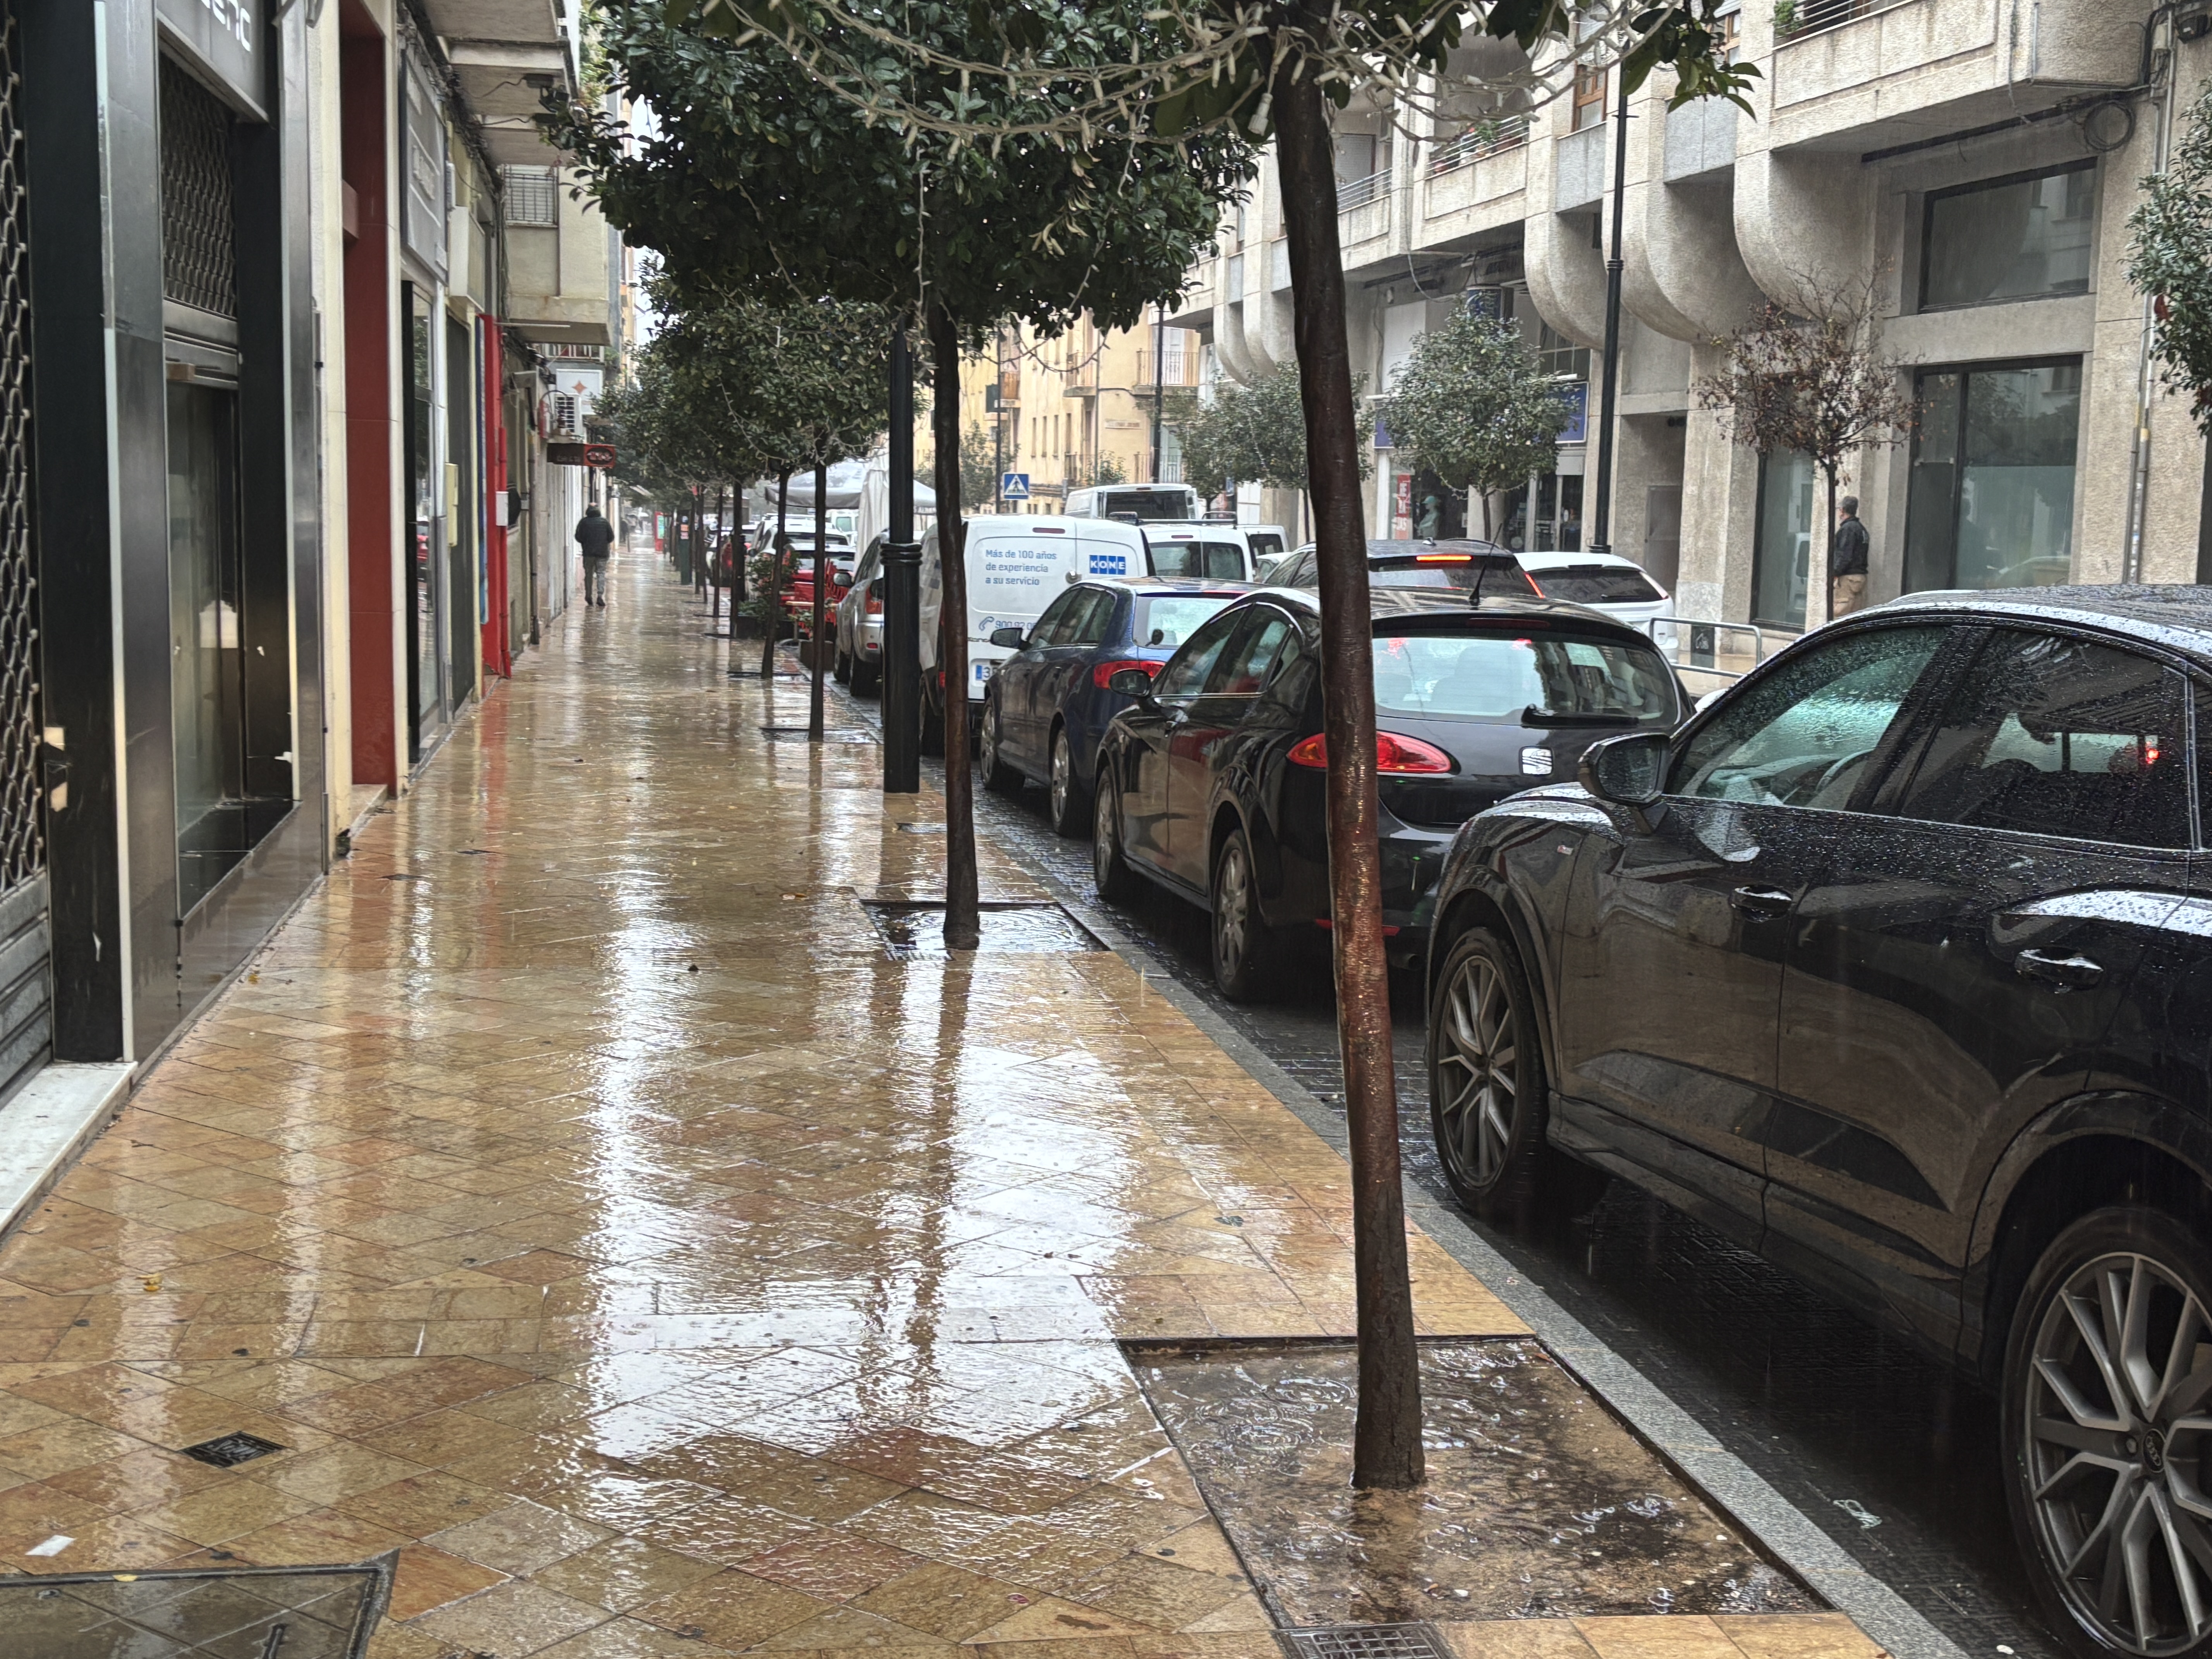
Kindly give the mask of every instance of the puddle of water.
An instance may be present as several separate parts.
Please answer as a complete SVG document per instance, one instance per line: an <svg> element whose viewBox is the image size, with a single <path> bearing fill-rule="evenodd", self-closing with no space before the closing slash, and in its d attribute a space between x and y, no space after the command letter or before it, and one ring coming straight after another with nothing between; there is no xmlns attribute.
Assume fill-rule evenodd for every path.
<svg viewBox="0 0 2212 1659"><path fill-rule="evenodd" d="M1140 1384L1282 1624L1293 1626L1523 1617L1810 1611L1822 1605L1806 1587L1763 1559L1738 1532L1530 1341L1422 1345L1427 1484L1414 1493L1355 1492L1349 1487L1357 1358L1350 1347L1202 1351L1134 1357Z"/></svg>
<svg viewBox="0 0 2212 1659"><path fill-rule="evenodd" d="M1049 903L1023 904L984 902L979 911L980 952L1000 954L1067 953L1104 950L1104 946L1061 908ZM885 942L887 953L895 960L945 957L942 904L933 901L862 901L862 907Z"/></svg>
<svg viewBox="0 0 2212 1659"><path fill-rule="evenodd" d="M291 1568L173 1572L25 1575L0 1577L0 1626L7 1651L54 1659L354 1659L363 1651L386 1597L388 1562L337 1568Z"/></svg>

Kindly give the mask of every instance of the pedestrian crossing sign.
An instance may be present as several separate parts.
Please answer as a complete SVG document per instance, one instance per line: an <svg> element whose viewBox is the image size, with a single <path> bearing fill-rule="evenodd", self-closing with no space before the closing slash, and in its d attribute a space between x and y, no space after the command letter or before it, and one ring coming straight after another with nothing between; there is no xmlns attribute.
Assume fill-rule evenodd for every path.
<svg viewBox="0 0 2212 1659"><path fill-rule="evenodd" d="M1030 498L1030 481L1028 473L1010 471L1003 474L1000 495L1002 501L1025 501Z"/></svg>

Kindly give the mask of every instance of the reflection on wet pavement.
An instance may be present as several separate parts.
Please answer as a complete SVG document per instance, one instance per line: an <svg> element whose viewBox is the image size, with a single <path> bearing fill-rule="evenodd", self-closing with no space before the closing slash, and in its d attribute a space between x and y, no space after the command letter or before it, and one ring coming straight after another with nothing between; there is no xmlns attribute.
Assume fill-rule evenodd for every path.
<svg viewBox="0 0 2212 1659"><path fill-rule="evenodd" d="M388 1591L389 1561L349 1569L241 1570L0 1579L0 1637L6 1652L32 1659L353 1659L366 1650L376 1612Z"/></svg>
<svg viewBox="0 0 2212 1659"><path fill-rule="evenodd" d="M1352 1330L1349 1177L1340 1158L1116 956L1097 949L892 958L859 900L938 897L944 857L941 797L884 798L876 746L763 737L805 719L803 684L734 680L683 592L647 560L618 563L615 605L562 620L210 1012L145 1079L118 1119L0 1252L0 1571L328 1564L398 1553L397 1578L374 1659L660 1659L753 1650L920 1659L969 1645L1079 1641L1069 1659L1277 1659L1267 1613L1136 1385L1117 1339L1345 1336ZM1426 1236L1409 1236L1419 1328L1429 1335L1524 1336L1523 1325ZM978 850L987 900L1036 904L1049 896L988 837ZM184 1454L243 1434L274 1448L226 1468ZM1713 1659L1763 1658L1747 1640L1717 1638ZM1818 1659L1869 1651L1829 1632Z"/></svg>
<svg viewBox="0 0 2212 1659"><path fill-rule="evenodd" d="M985 904L979 912L979 953L1023 954L1042 952L1100 951L1106 948L1059 905L1048 903ZM944 915L942 905L902 901L864 903L864 908L884 939L888 952L895 961L946 955L943 933Z"/></svg>
<svg viewBox="0 0 2212 1659"><path fill-rule="evenodd" d="M1592 1400L1531 1341L1424 1344L1421 1360L1428 1482L1418 1493L1353 1492L1349 1485L1358 1356L1348 1346L1144 1354L1136 1361L1146 1395L1285 1625L1663 1613L1803 1612L1820 1605L1802 1586L1760 1559L1723 1518Z"/></svg>

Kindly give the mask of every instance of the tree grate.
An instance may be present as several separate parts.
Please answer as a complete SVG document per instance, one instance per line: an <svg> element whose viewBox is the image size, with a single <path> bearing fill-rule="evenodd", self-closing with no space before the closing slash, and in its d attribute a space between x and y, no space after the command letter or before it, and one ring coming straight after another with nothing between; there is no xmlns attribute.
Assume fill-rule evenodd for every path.
<svg viewBox="0 0 2212 1659"><path fill-rule="evenodd" d="M184 1449L184 1455L216 1468L230 1468L269 1454L287 1449L282 1445L240 1431Z"/></svg>
<svg viewBox="0 0 2212 1659"><path fill-rule="evenodd" d="M820 741L825 744L877 745L881 739L873 732L862 728L826 728ZM804 726L763 726L759 729L772 743L803 743L810 741L808 727Z"/></svg>
<svg viewBox="0 0 2212 1659"><path fill-rule="evenodd" d="M979 954L1054 954L1098 951L1107 948L1060 906L1051 902L986 901L979 904ZM948 956L943 936L943 904L941 901L879 899L861 901L861 907L884 942L886 954L895 962Z"/></svg>
<svg viewBox="0 0 2212 1659"><path fill-rule="evenodd" d="M1282 1632L1292 1659L1449 1659L1449 1651L1433 1626L1425 1622L1336 1626Z"/></svg>

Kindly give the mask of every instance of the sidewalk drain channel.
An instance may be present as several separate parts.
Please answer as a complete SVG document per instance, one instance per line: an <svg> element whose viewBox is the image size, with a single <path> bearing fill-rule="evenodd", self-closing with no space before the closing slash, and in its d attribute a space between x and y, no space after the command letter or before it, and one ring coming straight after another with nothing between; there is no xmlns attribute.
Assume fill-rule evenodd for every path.
<svg viewBox="0 0 2212 1659"><path fill-rule="evenodd" d="M1358 1353L1351 1344L1205 1346L1128 1351L1135 1377L1298 1659L1425 1659L1432 1650L1374 1626L1421 1627L1426 1621L1642 1614L1813 1612L1825 1605L1592 1397L1531 1339L1429 1340L1420 1345L1427 1481L1415 1492L1354 1492L1350 1482ZM1360 1642L1404 1642L1405 1646L1332 1645L1357 1635Z"/></svg>
<svg viewBox="0 0 2212 1659"><path fill-rule="evenodd" d="M1328 1627L1279 1632L1290 1649L1291 1659L1450 1659L1450 1650L1437 1633L1425 1623Z"/></svg>
<svg viewBox="0 0 2212 1659"><path fill-rule="evenodd" d="M38 1656L38 1659L362 1659L388 1599L394 1557L349 1565L11 1575L0 1577L0 1622L8 1652Z"/></svg>
<svg viewBox="0 0 2212 1659"><path fill-rule="evenodd" d="M1047 902L983 902L979 907L979 954L1060 954L1104 951L1106 946L1058 904ZM887 955L895 962L948 956L942 933L944 906L941 901L862 900L860 904L884 942Z"/></svg>
<svg viewBox="0 0 2212 1659"><path fill-rule="evenodd" d="M880 745L880 738L874 732L866 728L826 728L820 741L825 744L839 744ZM810 741L808 726L764 726L759 728L763 734L775 743L805 743Z"/></svg>

